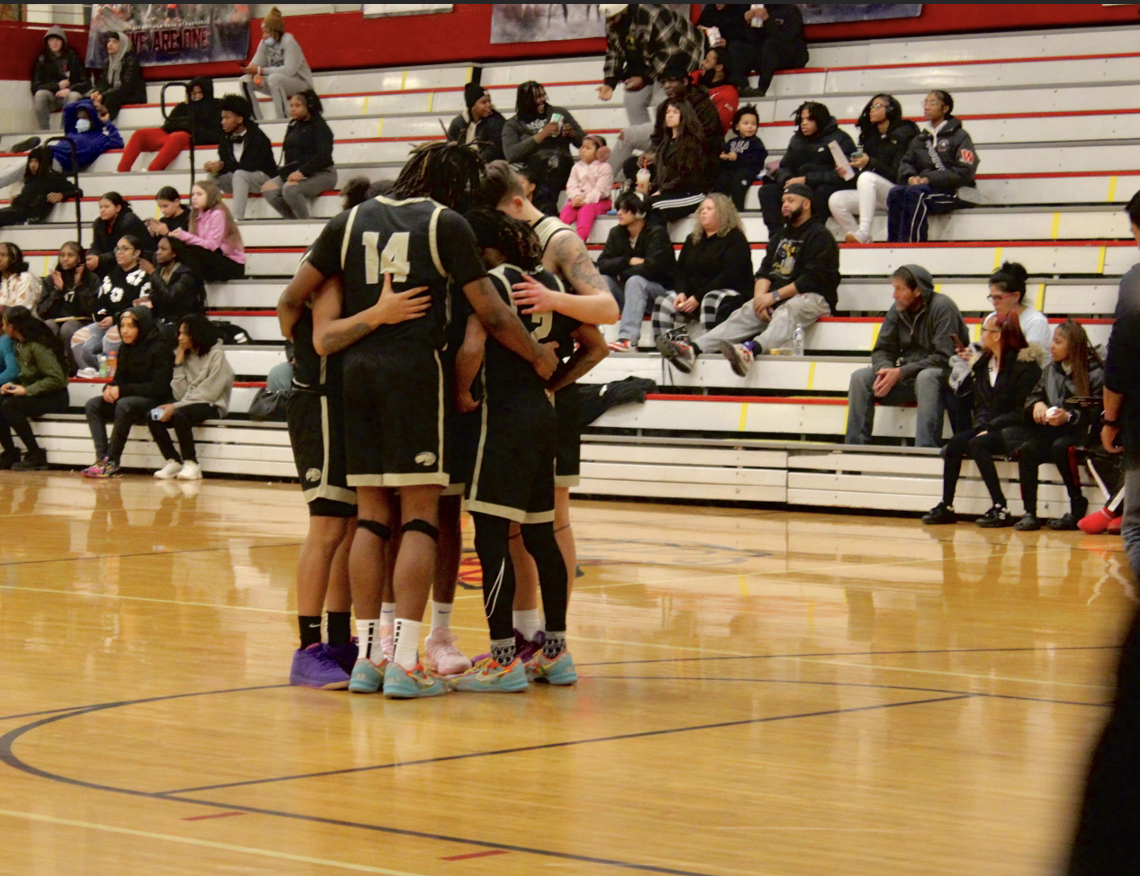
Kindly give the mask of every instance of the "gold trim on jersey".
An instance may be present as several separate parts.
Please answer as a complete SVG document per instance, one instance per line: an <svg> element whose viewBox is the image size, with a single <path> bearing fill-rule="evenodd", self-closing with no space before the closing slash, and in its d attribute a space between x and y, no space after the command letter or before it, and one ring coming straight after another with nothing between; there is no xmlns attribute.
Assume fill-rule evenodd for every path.
<svg viewBox="0 0 1140 876"><path fill-rule="evenodd" d="M330 460L330 439L328 398L322 395L320 399L322 454L321 477L318 486L303 490L303 497L308 504L319 498L335 501L355 506L357 502L356 492L328 484ZM325 361L322 357L322 373Z"/></svg>
<svg viewBox="0 0 1140 876"><path fill-rule="evenodd" d="M575 230L556 217L550 216L544 216L535 223L532 227L538 237L544 257L546 249L551 239L558 233L565 230L575 234L578 234Z"/></svg>
<svg viewBox="0 0 1140 876"><path fill-rule="evenodd" d="M465 501L465 507L468 512L482 513L497 517L504 518L510 521L524 525L552 523L555 517L555 511L532 513L501 505L472 500Z"/></svg>

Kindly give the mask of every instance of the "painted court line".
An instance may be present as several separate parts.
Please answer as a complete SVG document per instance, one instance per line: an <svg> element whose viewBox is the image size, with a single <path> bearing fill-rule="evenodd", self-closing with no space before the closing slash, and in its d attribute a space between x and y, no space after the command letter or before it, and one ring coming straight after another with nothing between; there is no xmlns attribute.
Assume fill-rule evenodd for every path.
<svg viewBox="0 0 1140 876"><path fill-rule="evenodd" d="M219 813L196 816L182 818L181 820L190 821L199 821L245 815L248 813L237 811L228 811Z"/></svg>
<svg viewBox="0 0 1140 876"><path fill-rule="evenodd" d="M1059 687L1068 687L1095 690L1105 690L1111 687L1108 683L1097 684L1069 683L1051 680L1032 679L950 671L887 666L855 663L832 660L818 660L804 659L805 663L859 668L878 671L882 670L894 672L902 672L972 679L980 679L1040 685L1044 684Z"/></svg>
<svg viewBox="0 0 1140 876"><path fill-rule="evenodd" d="M1 816L66 827L78 828L134 837L168 842L285 861L310 864L323 867L390 876L425 876L422 874L318 858L212 841L119 827L37 814L0 809Z"/></svg>
<svg viewBox="0 0 1140 876"><path fill-rule="evenodd" d="M173 605L254 612L282 614L292 614L296 613L286 609L276 609L247 606L205 603L180 600L176 600L72 590L54 589L31 587L24 587L13 585L0 585L1 590L95 598L137 602L168 604Z"/></svg>
<svg viewBox="0 0 1140 876"><path fill-rule="evenodd" d="M508 854L510 853L505 850L486 850L488 851L477 852L443 857L439 860L450 861L454 861L472 859Z"/></svg>

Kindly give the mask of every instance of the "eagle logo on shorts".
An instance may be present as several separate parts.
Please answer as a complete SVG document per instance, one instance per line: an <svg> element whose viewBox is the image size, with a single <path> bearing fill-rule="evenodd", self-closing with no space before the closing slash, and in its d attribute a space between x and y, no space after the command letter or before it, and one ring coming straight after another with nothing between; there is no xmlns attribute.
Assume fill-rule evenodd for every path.
<svg viewBox="0 0 1140 876"><path fill-rule="evenodd" d="M308 469L305 475L305 479L310 482L320 482L322 473L321 469L313 467Z"/></svg>
<svg viewBox="0 0 1140 876"><path fill-rule="evenodd" d="M431 466L435 464L437 460L437 456L432 452L427 451L417 454L414 458L414 462L419 465L427 466Z"/></svg>

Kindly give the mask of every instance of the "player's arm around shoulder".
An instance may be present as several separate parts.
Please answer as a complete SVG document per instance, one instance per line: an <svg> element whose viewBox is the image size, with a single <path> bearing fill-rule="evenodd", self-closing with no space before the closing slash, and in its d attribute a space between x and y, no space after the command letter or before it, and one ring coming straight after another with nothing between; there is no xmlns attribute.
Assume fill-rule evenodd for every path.
<svg viewBox="0 0 1140 876"><path fill-rule="evenodd" d="M325 281L318 291L313 304L314 336L314 348L319 355L326 356L340 352L373 332L381 325L394 324L423 317L431 306L431 297L422 294L427 291L427 286L415 287L399 292L394 291L390 274L385 274L381 294L374 305L350 317L341 318L343 306L343 275L337 274Z"/></svg>
<svg viewBox="0 0 1140 876"><path fill-rule="evenodd" d="M588 373L609 354L609 347L597 326L583 323L571 334L578 344L573 354L561 364L549 383L548 388L551 392L557 392L566 386L575 382Z"/></svg>
<svg viewBox="0 0 1140 876"><path fill-rule="evenodd" d="M549 289L530 277L515 286L514 301L526 314L548 312L557 312L582 322L596 325L615 323L620 316L620 310L604 279L591 259L585 245L577 235L572 233L559 233L551 243L559 272L568 282L575 292L569 293Z"/></svg>
<svg viewBox="0 0 1140 876"><path fill-rule="evenodd" d="M532 337L516 314L501 298L489 277L485 275L462 285L463 293L471 305L479 321L497 341L532 365L537 373L545 379L552 375L557 365L557 357L549 347L537 343Z"/></svg>

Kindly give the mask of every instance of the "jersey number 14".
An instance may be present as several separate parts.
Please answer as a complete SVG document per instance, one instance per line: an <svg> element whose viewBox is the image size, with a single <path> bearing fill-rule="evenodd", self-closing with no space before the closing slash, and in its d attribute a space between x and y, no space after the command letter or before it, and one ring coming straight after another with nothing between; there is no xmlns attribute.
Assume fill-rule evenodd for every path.
<svg viewBox="0 0 1140 876"><path fill-rule="evenodd" d="M365 252L366 283L371 284L381 284L383 274L391 274L394 283L406 282L411 270L411 266L408 254L410 241L410 232L398 232L392 233L382 251L379 248L379 232L365 231L362 236L362 242Z"/></svg>

